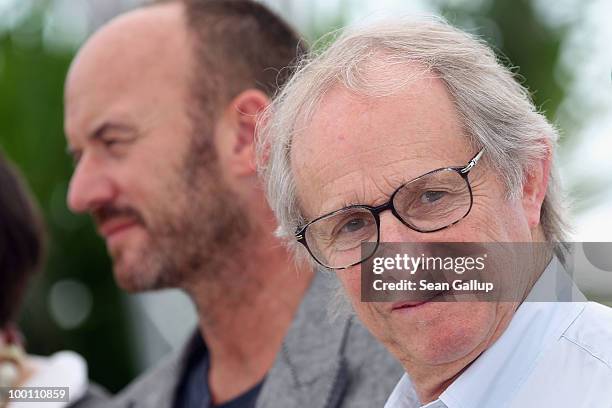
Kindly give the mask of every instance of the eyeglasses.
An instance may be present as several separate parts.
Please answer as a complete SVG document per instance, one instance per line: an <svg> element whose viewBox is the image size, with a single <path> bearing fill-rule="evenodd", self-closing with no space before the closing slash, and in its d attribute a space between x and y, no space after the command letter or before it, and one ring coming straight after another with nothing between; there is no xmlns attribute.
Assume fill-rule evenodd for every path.
<svg viewBox="0 0 612 408"><path fill-rule="evenodd" d="M387 202L379 206L353 205L340 209L319 217L298 228L295 234L296 240L304 246L317 263L329 269L344 269L362 263L373 255L378 248L380 237L380 213L390 209L392 214L410 229L423 233L429 233L441 230L455 224L468 215L472 207L473 197L468 175L480 159L484 151L484 147L464 167L450 167L433 170L402 185L393 193ZM375 241L375 245L364 246L364 252L360 244Z"/></svg>

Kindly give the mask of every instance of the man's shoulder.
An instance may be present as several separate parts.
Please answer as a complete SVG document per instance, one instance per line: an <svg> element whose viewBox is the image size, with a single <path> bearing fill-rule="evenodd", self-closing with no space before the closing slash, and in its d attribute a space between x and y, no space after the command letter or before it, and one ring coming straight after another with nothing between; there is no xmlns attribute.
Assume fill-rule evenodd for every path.
<svg viewBox="0 0 612 408"><path fill-rule="evenodd" d="M572 344L577 351L588 355L592 358L601 362L607 369L612 371L612 308L595 302L587 302L582 312L572 323L563 334L562 338Z"/></svg>
<svg viewBox="0 0 612 408"><path fill-rule="evenodd" d="M536 407L544 406L567 407L595 407L612 406L612 396L610 390L612 383L612 309L594 302L586 302L576 306L580 311L575 315L568 315L572 320L555 342L538 357L538 363L516 396L511 407Z"/></svg>
<svg viewBox="0 0 612 408"><path fill-rule="evenodd" d="M350 387L347 391L347 400L353 400L352 404L344 406L368 406L360 401L370 401L382 406L395 387L404 373L402 366L361 324L357 319L353 318L351 322L344 354L347 362Z"/></svg>
<svg viewBox="0 0 612 408"><path fill-rule="evenodd" d="M174 396L177 385L181 377L184 348L171 353L154 367L146 371L135 379L118 394L112 399L112 407L132 407L136 408L141 407L172 407Z"/></svg>

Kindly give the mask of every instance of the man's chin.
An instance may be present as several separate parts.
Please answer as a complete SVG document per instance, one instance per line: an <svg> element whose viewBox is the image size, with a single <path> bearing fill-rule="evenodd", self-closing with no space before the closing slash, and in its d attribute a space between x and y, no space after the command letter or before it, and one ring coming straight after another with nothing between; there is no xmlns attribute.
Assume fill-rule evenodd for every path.
<svg viewBox="0 0 612 408"><path fill-rule="evenodd" d="M430 304L421 306L422 310L414 310L414 316L409 312L393 317L393 327L391 328L393 343L404 343L402 351L407 353L411 361L418 361L426 365L435 365L448 364L459 360L475 358L490 341L500 317L495 314L495 303L485 302L430 302Z"/></svg>
<svg viewBox="0 0 612 408"><path fill-rule="evenodd" d="M160 289L159 280L156 271L152 268L147 268L146 263L145 262L135 263L129 263L125 260L119 259L114 261L114 274L117 285L123 290L130 293L135 293L153 290Z"/></svg>

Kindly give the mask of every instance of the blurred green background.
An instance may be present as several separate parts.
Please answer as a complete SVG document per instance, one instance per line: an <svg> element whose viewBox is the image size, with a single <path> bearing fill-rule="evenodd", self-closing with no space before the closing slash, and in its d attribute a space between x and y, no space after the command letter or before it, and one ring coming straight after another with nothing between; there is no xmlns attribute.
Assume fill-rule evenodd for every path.
<svg viewBox="0 0 612 408"><path fill-rule="evenodd" d="M111 266L102 242L96 236L92 224L86 216L75 216L68 211L65 202L68 181L72 171L72 161L67 157L63 131L63 80L74 52L68 49L49 49L43 41L43 24L47 3L40 3L17 25L0 34L0 145L10 159L20 167L39 202L45 215L50 241L49 260L44 272L35 280L25 301L20 324L26 338L29 351L35 354L46 355L62 349L71 349L83 355L88 361L92 378L112 390L118 390L130 380L136 369L128 341L124 306L111 274Z"/></svg>
<svg viewBox="0 0 612 408"><path fill-rule="evenodd" d="M150 341L149 336L139 336L132 307L114 283L111 268L103 243L96 235L88 217L71 215L66 206L65 198L72 165L67 153L63 130L62 96L64 76L77 47L91 31L114 15L134 6L137 2L105 1L96 2L0 0L0 147L21 169L40 203L46 219L51 243L49 260L44 272L33 283L24 306L20 324L26 336L30 353L46 355L64 349L75 350L88 360L91 379L116 392L147 365L138 358L138 348ZM433 0L429 2L389 2L388 10L417 11L438 11L454 24L481 35L512 62L533 94L536 103L564 132L562 153L575 150L582 142L584 125L603 107L596 97L592 108L587 99L580 104L582 111L574 109L581 88L572 85L584 78L567 68L563 53L564 46L576 39L575 30L585 25L587 12L598 2L549 2L533 0L461 1ZM357 1L307 2L280 0L268 3L299 27L310 40L368 14L374 2ZM609 173L586 177L576 173L576 166L567 165L572 173L567 180L575 196L580 197L577 208L584 212L608 195ZM565 14L559 14L559 3L575 5ZM561 159L569 163L572 155L564 154ZM610 88L608 66L606 87Z"/></svg>

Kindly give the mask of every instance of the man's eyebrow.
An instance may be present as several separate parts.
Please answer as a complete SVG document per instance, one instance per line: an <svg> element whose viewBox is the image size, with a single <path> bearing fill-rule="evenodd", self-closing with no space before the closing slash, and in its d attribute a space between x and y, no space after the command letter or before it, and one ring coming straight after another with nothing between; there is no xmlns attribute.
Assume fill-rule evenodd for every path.
<svg viewBox="0 0 612 408"><path fill-rule="evenodd" d="M95 141L99 140L108 132L112 130L117 130L123 132L127 132L132 133L136 131L135 127L126 123L118 122L112 122L108 121L102 123L98 126L92 132L87 135L87 139L91 141ZM66 151L67 154L73 157L78 153L80 149L74 148L70 146L67 146Z"/></svg>
<svg viewBox="0 0 612 408"><path fill-rule="evenodd" d="M317 218L326 215L330 214L337 211L346 209L348 207L363 205L374 207L373 202L361 199L358 197L354 197L350 199L348 198L344 198L335 202L330 206L331 210L323 212L312 218Z"/></svg>
<svg viewBox="0 0 612 408"><path fill-rule="evenodd" d="M104 122L96 127L94 131L87 135L87 139L91 141L99 140L103 137L106 132L113 130L117 130L123 132L135 132L136 128L126 123L118 122Z"/></svg>

